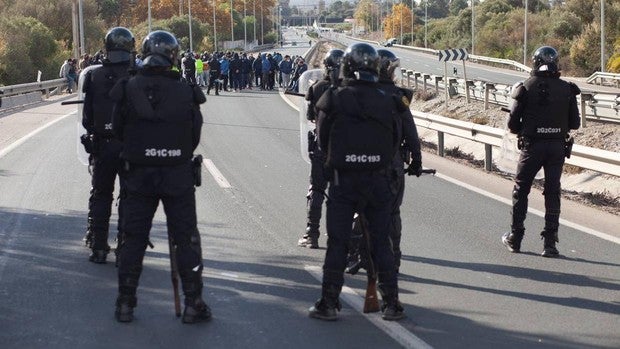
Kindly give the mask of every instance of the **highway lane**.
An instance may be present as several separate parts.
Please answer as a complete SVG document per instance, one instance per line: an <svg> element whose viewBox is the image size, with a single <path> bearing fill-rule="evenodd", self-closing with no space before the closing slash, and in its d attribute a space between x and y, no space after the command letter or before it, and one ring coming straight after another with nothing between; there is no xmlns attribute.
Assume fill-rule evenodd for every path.
<svg viewBox="0 0 620 349"><path fill-rule="evenodd" d="M500 84L511 85L524 80L530 75L524 72L485 65L467 61L466 66L467 79L471 80L489 82ZM444 76L444 63L439 61L437 56L427 53L415 51L397 47L389 47L388 49L395 53L401 60L401 67L415 71L440 76ZM609 93L616 93L620 92L618 88L594 85L586 83L584 78L563 77L576 83L583 91L597 91ZM447 71L448 77L464 78L463 64L462 61L451 61L447 63ZM356 41L341 34L333 33L326 33L324 37L349 45ZM377 49L386 47L379 45L371 44ZM453 68L457 68L457 74L453 75ZM563 58L560 56L560 66ZM528 61L526 65L532 65Z"/></svg>
<svg viewBox="0 0 620 349"><path fill-rule="evenodd" d="M199 151L217 167L232 188L221 188L205 168L203 186L197 189L198 215L205 261L205 297L215 313L212 323L189 327L174 319L169 278L164 216L158 211L151 236L156 248L147 252L134 324L118 325L112 317L116 287L115 266L87 263L88 252L82 245L89 185L86 169L75 160L74 116L67 117L32 137L0 159L0 327L0 348L96 347L196 347L232 348L399 347L400 343L385 332L402 337L410 332L433 347L519 348L536 346L546 348L619 347L620 286L618 245L562 225L559 248L565 257L554 261L537 256L543 246L537 235L543 219L530 213L522 254L509 254L498 240L509 221L508 206L438 177L408 178L403 213L403 264L401 268L401 297L409 317L398 325L381 330L372 322L376 317L359 314L359 309L345 303L339 322L327 323L307 318L307 309L320 294L320 284L313 272L322 265L326 237L320 237L321 251L296 248L296 241L304 229L308 165L299 158L298 116L276 93L254 90L209 97L202 109L206 119ZM359 275L345 280L358 299L363 295L365 276ZM64 116L71 108L51 105L48 112ZM425 153L425 165L438 168L442 163ZM454 171L478 177L475 171L454 164Z"/></svg>

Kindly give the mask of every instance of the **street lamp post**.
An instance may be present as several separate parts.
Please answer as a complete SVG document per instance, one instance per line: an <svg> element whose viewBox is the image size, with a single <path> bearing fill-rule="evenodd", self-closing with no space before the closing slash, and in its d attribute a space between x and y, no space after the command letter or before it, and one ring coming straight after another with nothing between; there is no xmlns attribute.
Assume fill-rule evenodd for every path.
<svg viewBox="0 0 620 349"><path fill-rule="evenodd" d="M605 19L605 13L604 6L605 0L601 0L601 26L600 24L601 30L601 49L600 53L601 57L601 72L605 72Z"/></svg>
<svg viewBox="0 0 620 349"><path fill-rule="evenodd" d="M414 6L414 1L412 0L411 3L411 30L410 45L413 45L413 41L414 19L414 10L413 12Z"/></svg>
<svg viewBox="0 0 620 349"><path fill-rule="evenodd" d="M243 19L244 23L244 51L247 51L247 21L246 4L246 0L244 0L244 15Z"/></svg>
<svg viewBox="0 0 620 349"><path fill-rule="evenodd" d="M471 50L471 54L473 55L475 51L474 52L475 43L474 45L475 39L475 17L474 6L475 0L471 0L472 10L471 29L472 37Z"/></svg>
<svg viewBox="0 0 620 349"><path fill-rule="evenodd" d="M425 0L425 24L424 28L425 32L424 41L425 48L427 48L427 30L428 14L428 10L427 3L428 5L428 0Z"/></svg>
<svg viewBox="0 0 620 349"><path fill-rule="evenodd" d="M151 30L151 0L148 0L147 4L148 22L148 31L150 34Z"/></svg>
<svg viewBox="0 0 620 349"><path fill-rule="evenodd" d="M527 47L527 29L528 21L527 17L528 11L528 0L524 0L525 4L525 8L524 27L524 46L523 51L524 49L523 58L523 64L526 65L527 63L528 50Z"/></svg>
<svg viewBox="0 0 620 349"><path fill-rule="evenodd" d="M217 39L216 20L216 0L213 0L213 21L214 39L214 53L217 52Z"/></svg>
<svg viewBox="0 0 620 349"><path fill-rule="evenodd" d="M80 20L79 23L80 43L80 55L84 55L85 51L84 28L83 7L83 0L80 0L78 4L79 12L79 16Z"/></svg>
<svg viewBox="0 0 620 349"><path fill-rule="evenodd" d="M233 9L233 0L231 0L230 12L231 24L231 41L235 42L234 41L234 26Z"/></svg>
<svg viewBox="0 0 620 349"><path fill-rule="evenodd" d="M192 27L191 8L191 0L188 0L188 13L189 31L189 43L190 47L189 48L190 52L193 52L192 32Z"/></svg>
<svg viewBox="0 0 620 349"><path fill-rule="evenodd" d="M404 4L401 0L400 5L401 3L400 10L400 17L399 21L400 29L400 40L399 42L402 46L403 42L403 10Z"/></svg>

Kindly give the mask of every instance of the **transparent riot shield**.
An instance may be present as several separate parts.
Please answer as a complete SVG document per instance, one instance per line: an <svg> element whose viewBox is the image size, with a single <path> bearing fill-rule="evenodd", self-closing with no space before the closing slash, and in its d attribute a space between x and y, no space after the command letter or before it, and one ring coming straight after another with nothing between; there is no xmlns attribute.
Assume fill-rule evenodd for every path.
<svg viewBox="0 0 620 349"><path fill-rule="evenodd" d="M308 104L305 98L301 98L299 104L300 135L300 144L302 157L308 164L310 161L308 148L309 140L309 133L313 131L315 127L315 124L307 119ZM324 71L320 69L312 69L305 72L299 77L298 84L298 89L299 93L305 95L311 85L323 78Z"/></svg>
<svg viewBox="0 0 620 349"><path fill-rule="evenodd" d="M77 103L77 126L76 131L77 157L80 162L85 165L89 165L89 154L85 150L80 138L86 131L82 124L83 103ZM84 94L82 91L84 83L84 78L87 74L86 73L91 70L101 67L100 65L93 65L88 67L81 72L79 76L77 90L77 101L84 101Z"/></svg>

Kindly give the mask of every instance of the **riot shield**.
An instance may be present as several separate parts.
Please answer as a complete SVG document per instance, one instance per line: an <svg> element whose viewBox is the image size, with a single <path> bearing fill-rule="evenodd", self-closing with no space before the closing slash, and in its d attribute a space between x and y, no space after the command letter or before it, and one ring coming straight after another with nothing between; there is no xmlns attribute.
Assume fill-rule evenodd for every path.
<svg viewBox="0 0 620 349"><path fill-rule="evenodd" d="M83 145L81 142L81 136L86 133L86 131L82 124L83 103L77 103L77 126L76 131L77 153L77 157L80 162L85 165L89 165L89 154L85 150ZM77 101L83 101L85 96L83 92L84 78L87 74L86 73L91 70L101 67L101 65L92 65L82 70L79 76L77 90Z"/></svg>
<svg viewBox="0 0 620 349"><path fill-rule="evenodd" d="M309 152L308 148L309 142L309 137L314 137L314 132L315 124L307 119L308 103L303 97L299 103L300 136L301 157L308 163L310 163ZM299 93L305 95L311 85L323 78L324 71L320 69L311 69L313 70L308 70L301 75L298 80L298 89ZM312 134L308 133L312 132Z"/></svg>

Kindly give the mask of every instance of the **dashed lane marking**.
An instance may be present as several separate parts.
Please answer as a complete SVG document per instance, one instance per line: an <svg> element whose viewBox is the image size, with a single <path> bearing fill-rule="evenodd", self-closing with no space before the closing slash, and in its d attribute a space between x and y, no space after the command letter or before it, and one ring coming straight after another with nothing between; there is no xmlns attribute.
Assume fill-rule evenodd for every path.
<svg viewBox="0 0 620 349"><path fill-rule="evenodd" d="M212 176L220 187L224 189L229 189L233 187L230 184L222 174L217 168L213 162L213 161L209 159L205 159L203 163Z"/></svg>

